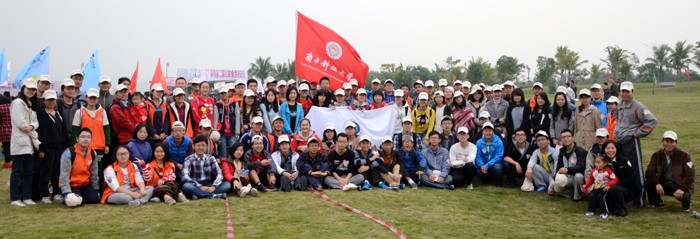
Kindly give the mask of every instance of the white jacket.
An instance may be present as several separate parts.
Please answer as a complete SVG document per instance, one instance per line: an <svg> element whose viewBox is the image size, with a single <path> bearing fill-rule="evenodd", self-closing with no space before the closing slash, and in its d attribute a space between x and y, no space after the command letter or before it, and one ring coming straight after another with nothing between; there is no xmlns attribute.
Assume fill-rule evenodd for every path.
<svg viewBox="0 0 700 239"><path fill-rule="evenodd" d="M40 143L38 136L37 130L39 126L36 113L35 111L30 109L22 99L17 98L11 102L10 109L12 130L11 131L10 153L13 155L33 154L35 150L38 150ZM28 133L23 132L22 128L30 125L34 126L32 131Z"/></svg>

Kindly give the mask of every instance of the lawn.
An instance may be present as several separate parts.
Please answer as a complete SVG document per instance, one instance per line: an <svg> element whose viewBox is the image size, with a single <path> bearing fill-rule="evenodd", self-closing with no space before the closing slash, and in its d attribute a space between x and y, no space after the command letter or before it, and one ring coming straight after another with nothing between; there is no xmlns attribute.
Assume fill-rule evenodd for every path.
<svg viewBox="0 0 700 239"><path fill-rule="evenodd" d="M505 189L477 184L472 192L462 189L451 191L422 188L397 192L377 190L358 192L324 191L327 195L373 215L394 225L410 238L550 238L573 237L650 238L697 238L700 233L700 221L681 211L680 202L666 197L667 207L660 209L630 209L629 217L621 218L612 216L606 220L585 217L587 202L575 202L559 197L550 197L543 194L522 192L518 189ZM223 200L200 200L180 205L149 204L139 207L94 205L71 209L55 204L18 208L9 206L9 191L6 183L11 171L3 169L0 174L0 233L2 237L17 238L73 237L90 238L134 237L155 238L221 238L226 236L225 204ZM236 236L242 238L392 238L394 234L380 225L341 208L308 192L276 193L264 193L258 198L229 198ZM642 141L645 167L652 153L660 148L660 138L665 130L675 130L679 136L679 147L690 153L696 164L700 164L700 128L696 118L700 109L700 83L685 83L674 89L656 89L656 94L651 96L651 85L637 84L636 97L648 106L660 121L653 133ZM700 209L699 194L694 192L695 210Z"/></svg>

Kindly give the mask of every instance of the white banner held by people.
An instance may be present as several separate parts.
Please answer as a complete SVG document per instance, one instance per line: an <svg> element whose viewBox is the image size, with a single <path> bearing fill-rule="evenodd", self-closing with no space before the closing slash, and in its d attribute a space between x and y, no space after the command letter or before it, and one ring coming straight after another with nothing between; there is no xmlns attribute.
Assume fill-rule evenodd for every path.
<svg viewBox="0 0 700 239"><path fill-rule="evenodd" d="M396 112L392 106L384 107L380 109L371 110L362 112L362 111L351 110L346 107L338 107L334 109L318 107L313 106L306 117L311 121L312 128L321 138L326 124L330 123L334 124L337 133L345 132L344 126L347 121L353 121L358 125L359 135L366 135L370 137L373 145L379 146L383 137L388 136L393 136L396 122Z"/></svg>

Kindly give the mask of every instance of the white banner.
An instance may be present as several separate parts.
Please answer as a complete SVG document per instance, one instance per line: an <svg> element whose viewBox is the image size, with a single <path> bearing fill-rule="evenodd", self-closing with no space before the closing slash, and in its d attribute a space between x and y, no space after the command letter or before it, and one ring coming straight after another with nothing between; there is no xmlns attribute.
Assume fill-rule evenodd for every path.
<svg viewBox="0 0 700 239"><path fill-rule="evenodd" d="M177 68L177 77L185 77L189 83L193 78L199 78L203 81L218 82L218 81L233 82L240 79L240 80L247 81L248 79L247 69L216 69L194 68Z"/></svg>
<svg viewBox="0 0 700 239"><path fill-rule="evenodd" d="M345 132L344 126L347 121L353 121L358 125L359 135L366 135L370 137L373 145L379 146L383 137L388 136L393 137L396 121L396 112L392 105L379 109L361 112L344 107L338 107L334 110L327 108L313 106L310 110L306 118L310 119L312 128L322 139L326 123L333 123L337 133Z"/></svg>

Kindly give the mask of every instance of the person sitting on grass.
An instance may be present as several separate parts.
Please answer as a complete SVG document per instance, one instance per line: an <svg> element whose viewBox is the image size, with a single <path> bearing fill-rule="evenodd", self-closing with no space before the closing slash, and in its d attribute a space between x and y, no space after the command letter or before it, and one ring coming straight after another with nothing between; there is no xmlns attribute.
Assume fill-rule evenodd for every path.
<svg viewBox="0 0 700 239"><path fill-rule="evenodd" d="M323 189L323 183L326 177L330 175L330 165L323 154L319 153L320 143L318 139L311 137L307 142L308 151L301 156L297 161L297 168L301 174L301 177L306 179L310 188L315 190L322 191Z"/></svg>
<svg viewBox="0 0 700 239"><path fill-rule="evenodd" d="M59 183L65 204L69 207L73 207L85 204L94 204L99 203L100 199L98 195L99 187L98 165L95 158L96 154L90 147L92 132L87 128L81 128L78 132L76 138L77 143L64 151L61 157L60 164ZM128 158L128 152L126 156Z"/></svg>
<svg viewBox="0 0 700 239"><path fill-rule="evenodd" d="M376 160L381 156L375 150L371 149L372 145L369 136L365 135L359 136L359 147L355 151L355 156L354 163L357 168L358 173L362 175L365 179L363 184L360 190L370 190L372 184L379 183L379 177L374 177L373 169L380 165ZM382 185L380 183L380 188Z"/></svg>
<svg viewBox="0 0 700 239"><path fill-rule="evenodd" d="M514 140L515 142L506 147L506 150L503 161L504 171L508 179L510 187L515 187L517 183L517 179L523 179L525 173L524 169L526 169L533 151L537 148L527 141L527 137L526 130L522 128L519 128L514 131ZM521 97L516 94L514 97L517 99Z"/></svg>
<svg viewBox="0 0 700 239"><path fill-rule="evenodd" d="M101 204L127 204L134 207L142 205L148 202L153 193L153 187L146 186L138 166L129 160L130 150L124 146L118 146L115 152L115 159L113 164L108 166L104 171L104 175L106 186L102 195Z"/></svg>
<svg viewBox="0 0 700 239"><path fill-rule="evenodd" d="M314 137L320 140L320 138L315 131L311 130L311 121L307 118L302 118L300 125L300 130L296 133L289 135L292 137L291 142L291 146L292 150L299 154L306 152L307 148L306 142L307 142L309 138Z"/></svg>
<svg viewBox="0 0 700 239"><path fill-rule="evenodd" d="M469 190L473 190L473 179L476 174L476 170L475 161L477 148L473 143L469 142L469 129L466 127L459 127L457 137L459 142L453 145L449 149L449 156L450 174L453 178L454 185L458 187L461 186L465 186Z"/></svg>
<svg viewBox="0 0 700 239"><path fill-rule="evenodd" d="M535 135L535 141L538 148L534 150L527 165L527 169L525 173L525 180L529 180L533 184L536 189L535 192L546 192L550 195L554 195L553 184L554 168L556 164L555 158L558 158L558 152L555 148L550 146L550 139L546 131L540 130Z"/></svg>
<svg viewBox="0 0 700 239"><path fill-rule="evenodd" d="M182 171L185 158L193 153L193 148L191 139L186 135L186 129L183 123L179 121L175 121L172 126L172 134L165 139L164 150L168 153L175 166L176 180L179 184L182 179Z"/></svg>
<svg viewBox="0 0 700 239"><path fill-rule="evenodd" d="M588 151L576 145L574 135L572 131L565 129L560 134L562 147L559 150L557 166L556 172L566 176L566 184L563 188L555 187L555 191L564 197L571 198L575 201L579 201L582 199L581 190L581 185L583 185L584 181L583 173L585 172L585 161Z"/></svg>
<svg viewBox="0 0 700 239"><path fill-rule="evenodd" d="M249 172L244 160L244 151L242 143L237 142L233 144L229 151L229 157L222 161L222 171L224 175L224 181L229 182L232 186L232 191L238 196L242 198L250 193L253 197L257 197L259 191L251 185L248 180Z"/></svg>
<svg viewBox="0 0 700 239"><path fill-rule="evenodd" d="M677 148L678 138L677 134L673 131L666 131L663 135L662 142L663 148L652 155L651 160L646 171L646 189L648 193L649 205L652 208L657 208L665 206L664 202L661 198L662 195L672 196L682 203L682 209L686 212L692 212L691 198L694 189L695 171L692 160L689 154Z"/></svg>
<svg viewBox="0 0 700 239"><path fill-rule="evenodd" d="M354 162L355 154L352 150L348 149L348 135L344 133L337 134L336 141L335 150L329 153L327 157L331 167L331 176L325 178L325 184L332 189L342 189L343 191L347 191L357 189L359 184L363 183L364 179L363 174L358 174Z"/></svg>
<svg viewBox="0 0 700 239"><path fill-rule="evenodd" d="M440 189L455 190L454 185L452 185L452 176L449 175L449 170L450 166L448 160L449 156L449 152L445 149L439 146L440 140L440 134L436 131L431 131L428 137L430 146L422 150L422 153L426 160L427 165L425 173L421 175L421 182L425 185Z"/></svg>
<svg viewBox="0 0 700 239"><path fill-rule="evenodd" d="M335 146L335 141L334 141L337 135L337 133L335 130L335 126L331 123L327 123L325 126L322 140L319 142L321 146L322 152L323 155L327 155L329 153L334 150Z"/></svg>
<svg viewBox="0 0 700 239"><path fill-rule="evenodd" d="M264 149L264 139L261 135L252 136L252 148L244 153L244 160L249 170L249 177L252 183L262 192L272 192L276 191L275 183L277 183L273 173L272 175L268 174L271 162L271 156L269 152Z"/></svg>
<svg viewBox="0 0 700 239"><path fill-rule="evenodd" d="M403 146L400 148L399 153L401 155L404 166L406 173L403 180L410 185L413 190L419 188L417 182L419 182L421 177L427 168L427 163L424 157L421 152L414 148L414 139L409 135L404 135L402 138Z"/></svg>
<svg viewBox="0 0 700 239"><path fill-rule="evenodd" d="M482 125L482 138L478 140L476 144L477 148L477 155L475 161L475 165L477 168L477 177L484 183L493 180L496 187L502 187L503 166L502 166L504 147L503 142L500 137L494 137L494 126L491 122L487 122Z"/></svg>
<svg viewBox="0 0 700 239"><path fill-rule="evenodd" d="M307 191L307 183L306 178L301 178L296 165L299 157L299 154L291 150L289 137L287 135L283 135L278 138L279 144L279 151L272 153L271 158L271 165L269 168L268 174L276 178L279 178L279 184L283 192L290 192L293 188L302 191Z"/></svg>
<svg viewBox="0 0 700 239"><path fill-rule="evenodd" d="M386 190L387 184L389 189L396 191L404 188L404 184L401 184L402 179L402 175L407 175L406 169L403 165L403 158L397 152L393 150L393 142L390 136L387 136L382 139L381 148L379 155L381 156L378 167L375 168L375 172L384 180L379 183L379 187Z"/></svg>
<svg viewBox="0 0 700 239"><path fill-rule="evenodd" d="M396 143L394 146L394 150L398 151L403 148L403 137L407 136L411 137L413 141L413 145L416 150L421 151L425 148L423 142L424 137L418 134L412 132L413 128L413 124L411 116L407 116L402 119L402 130L400 133L394 134L394 142Z"/></svg>
<svg viewBox="0 0 700 239"><path fill-rule="evenodd" d="M146 182L146 186L150 186L154 187L154 196L151 200L156 198L163 201L168 205L172 205L178 202L185 203L189 201L180 190L178 185L175 180L176 180L175 166L164 147L165 141L154 145L153 155L153 159L144 169L144 179ZM150 180L145 176L150 173Z"/></svg>
<svg viewBox="0 0 700 239"><path fill-rule="evenodd" d="M239 142L243 143L246 152L250 150L252 146L252 139L256 136L261 136L263 143L263 150L270 152L270 143L268 138L264 136L262 132L263 126L263 118L258 116L254 116L251 122L251 130L246 133L242 136Z"/></svg>
<svg viewBox="0 0 700 239"><path fill-rule="evenodd" d="M614 173L608 164L612 162L607 161L605 157L601 155L597 155L595 158L595 169L591 172L585 184L581 189L583 193L589 197L588 210L585 216L593 216L596 208L600 208L601 212L600 217L604 219L608 218L608 207L606 201L607 192L609 191L610 187L617 184L618 180Z"/></svg>
<svg viewBox="0 0 700 239"><path fill-rule="evenodd" d="M194 140L194 149L195 153L188 156L185 160L182 173L183 179L183 183L182 190L185 195L189 195L195 200L199 198L218 198L225 199L228 191L231 187L229 182L224 182L222 172L214 157L205 153L208 139L205 135L197 135Z"/></svg>

